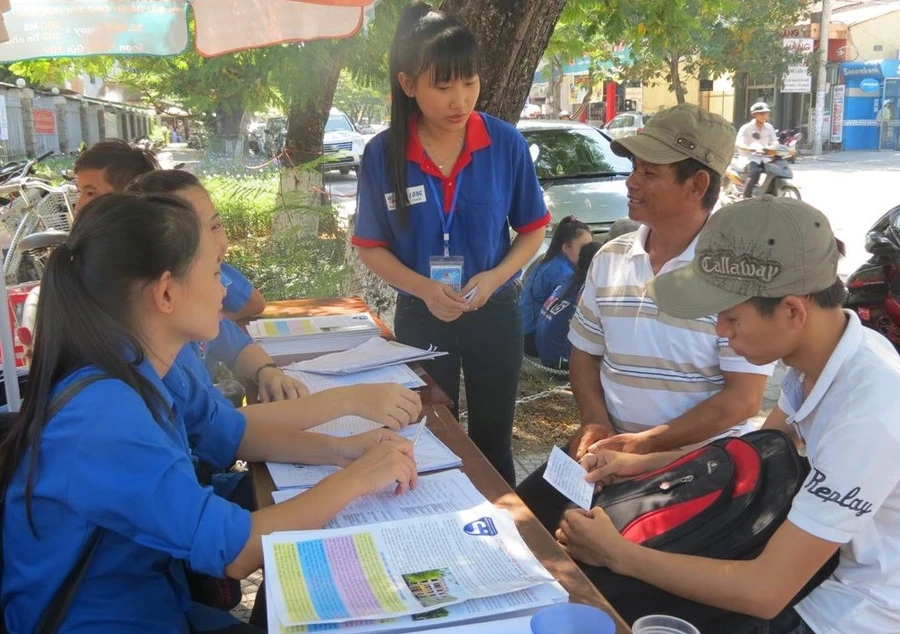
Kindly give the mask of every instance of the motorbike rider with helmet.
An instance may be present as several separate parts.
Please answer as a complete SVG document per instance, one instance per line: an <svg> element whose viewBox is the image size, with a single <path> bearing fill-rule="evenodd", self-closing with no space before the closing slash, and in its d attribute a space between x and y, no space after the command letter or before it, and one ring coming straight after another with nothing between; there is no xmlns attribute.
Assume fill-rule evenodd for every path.
<svg viewBox="0 0 900 634"><path fill-rule="evenodd" d="M768 121L770 110L766 102L758 102L751 105L750 112L752 119L739 129L736 139L736 147L741 158L747 161L746 170L746 176L743 198L751 198L764 170L765 157L761 155L760 151L765 148L775 146L778 142L775 129Z"/></svg>

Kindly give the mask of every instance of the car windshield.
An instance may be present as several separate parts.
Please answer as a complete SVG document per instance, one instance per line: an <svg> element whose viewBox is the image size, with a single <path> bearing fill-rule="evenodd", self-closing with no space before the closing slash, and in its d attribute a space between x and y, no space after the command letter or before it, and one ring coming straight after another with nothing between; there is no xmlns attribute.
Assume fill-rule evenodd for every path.
<svg viewBox="0 0 900 634"><path fill-rule="evenodd" d="M350 132L354 131L352 126L346 116L335 114L331 114L328 119L325 128L325 132L330 132L343 131Z"/></svg>
<svg viewBox="0 0 900 634"><path fill-rule="evenodd" d="M597 131L591 128L559 128L555 129L540 129L523 131L523 135L531 149L538 177L544 179L575 177L582 175L609 174L629 174L632 169L631 160L615 155L611 150L609 141Z"/></svg>

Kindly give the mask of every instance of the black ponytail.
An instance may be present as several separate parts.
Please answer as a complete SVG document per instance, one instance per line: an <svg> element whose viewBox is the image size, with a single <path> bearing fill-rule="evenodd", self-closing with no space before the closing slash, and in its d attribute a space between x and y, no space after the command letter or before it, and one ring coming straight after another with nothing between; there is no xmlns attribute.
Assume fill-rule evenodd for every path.
<svg viewBox="0 0 900 634"><path fill-rule="evenodd" d="M48 421L48 410L52 389L64 377L85 366L95 366L106 376L123 382L139 393L159 424L166 424L173 416L162 395L136 368L145 358L135 326L138 321L135 311L141 290L168 271L180 278L188 272L198 248L201 232L198 216L188 204L174 197L109 194L90 202L78 216L68 240L51 255L44 272L36 319L34 352L23 408L0 446L0 490L4 495L18 468L28 454L25 496L28 519L33 531L31 504L42 433Z"/></svg>
<svg viewBox="0 0 900 634"><path fill-rule="evenodd" d="M456 77L469 78L479 74L477 40L473 33L453 17L434 8L423 2L414 2L405 9L400 18L390 50L389 65L389 77L391 85L391 123L389 133L388 153L389 171L395 196L396 212L403 223L407 222L409 205L406 176L407 162L406 151L410 117L417 115L420 111L415 99L407 95L400 83L398 75L402 72L413 79L430 70L432 80L436 83L446 82Z"/></svg>
<svg viewBox="0 0 900 634"><path fill-rule="evenodd" d="M582 246L579 252L579 255L575 270L568 284L560 297L568 297L577 293L585 282L589 268L593 258L602 246L600 243L593 241Z"/></svg>
<svg viewBox="0 0 900 634"><path fill-rule="evenodd" d="M590 227L573 216L567 216L561 220L554 231L550 244L547 251L541 260L540 265L548 262L561 253L563 246L576 239L582 231L590 233Z"/></svg>

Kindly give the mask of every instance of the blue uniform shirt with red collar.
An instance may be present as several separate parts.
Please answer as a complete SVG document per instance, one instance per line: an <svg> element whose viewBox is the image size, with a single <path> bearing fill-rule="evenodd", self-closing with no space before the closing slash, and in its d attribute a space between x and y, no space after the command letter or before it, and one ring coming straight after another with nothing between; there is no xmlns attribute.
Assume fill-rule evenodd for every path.
<svg viewBox="0 0 900 634"><path fill-rule="evenodd" d="M410 118L406 171L408 195L410 199L409 221L405 226L394 211L393 194L389 165L389 131L382 132L369 142L364 153L359 175L356 224L352 243L358 247L386 247L408 268L429 278L431 256L443 256L443 228L440 213L449 214L457 182L459 189L455 214L450 232L450 255L464 257L462 286L474 275L496 267L510 250L509 227L521 234L542 229L550 219L526 141L511 124L482 113L473 112L468 121L463 150L450 175L445 177L425 152L419 140L416 117ZM441 201L434 201L435 190L440 195Z"/></svg>

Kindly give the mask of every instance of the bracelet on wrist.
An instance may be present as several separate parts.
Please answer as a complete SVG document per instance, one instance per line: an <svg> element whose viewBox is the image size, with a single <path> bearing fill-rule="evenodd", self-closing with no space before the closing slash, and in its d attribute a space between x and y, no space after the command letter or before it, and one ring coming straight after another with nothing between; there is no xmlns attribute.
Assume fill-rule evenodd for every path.
<svg viewBox="0 0 900 634"><path fill-rule="evenodd" d="M264 369L269 368L274 368L278 369L277 364L270 362L271 363L266 363L262 365L255 371L253 379L255 384L259 385L259 380L260 374Z"/></svg>

